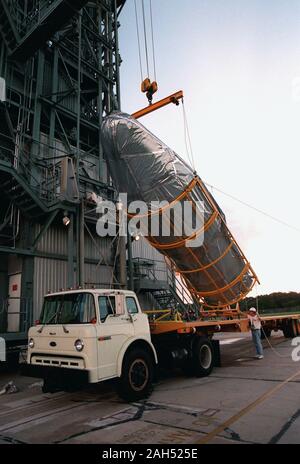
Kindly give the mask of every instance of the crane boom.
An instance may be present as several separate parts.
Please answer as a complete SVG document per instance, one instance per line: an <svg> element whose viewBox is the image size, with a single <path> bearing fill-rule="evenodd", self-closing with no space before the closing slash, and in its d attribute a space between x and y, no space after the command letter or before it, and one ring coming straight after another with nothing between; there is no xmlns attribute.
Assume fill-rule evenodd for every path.
<svg viewBox="0 0 300 464"><path fill-rule="evenodd" d="M132 118L138 119L141 117L146 115L172 103L178 105L180 99L183 99L183 93L182 91L178 91L159 101L155 103L151 104L144 108L132 114Z"/></svg>

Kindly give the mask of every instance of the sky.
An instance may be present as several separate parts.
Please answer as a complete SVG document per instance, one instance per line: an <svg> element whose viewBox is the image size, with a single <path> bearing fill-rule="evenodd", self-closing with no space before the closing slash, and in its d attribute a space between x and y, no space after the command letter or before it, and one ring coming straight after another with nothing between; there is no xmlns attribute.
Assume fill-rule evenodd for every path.
<svg viewBox="0 0 300 464"><path fill-rule="evenodd" d="M158 100L182 89L197 173L206 182L214 186L212 193L226 215L228 225L261 281L254 293L262 294L278 291L300 291L300 218L298 205L300 192L300 0L152 0L156 68L159 90L153 100ZM120 51L123 62L121 68L121 102L123 111L131 113L145 106L148 102L140 90L141 81L134 4L134 0L127 0L120 17ZM142 123L187 161L182 106L171 105L143 118ZM234 200L218 191L220 190L292 226L288 227ZM149 0L144 0L145 4L149 52L152 56L150 29ZM137 0L141 39L143 39L141 5L143 0ZM146 77L145 51L142 46L143 76ZM150 59L150 77L154 79L153 64Z"/></svg>

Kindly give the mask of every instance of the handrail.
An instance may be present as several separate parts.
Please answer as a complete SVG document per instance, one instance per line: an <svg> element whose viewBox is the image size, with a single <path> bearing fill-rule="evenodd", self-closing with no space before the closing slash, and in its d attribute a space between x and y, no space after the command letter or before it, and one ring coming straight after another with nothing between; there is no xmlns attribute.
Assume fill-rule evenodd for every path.
<svg viewBox="0 0 300 464"><path fill-rule="evenodd" d="M0 160L2 160L9 163L11 168L25 181L33 192L37 196L48 204L50 204L57 199L59 193L57 190L60 184L60 173L61 169L57 167L55 169L55 176L51 175L51 170L53 169L53 165L38 166L32 162L27 154L21 149L18 156L11 150L8 148L0 145ZM46 170L41 176L39 181L33 173L33 167L38 170ZM50 176L45 178L45 174L47 177L47 173L50 173ZM48 187L52 185L52 190ZM31 181L29 184L29 178Z"/></svg>
<svg viewBox="0 0 300 464"><path fill-rule="evenodd" d="M27 332L29 328L32 324L32 316L33 302L32 298L24 297L2 297L0 300L0 323L2 319L2 326L4 318L4 323L7 325L9 316L13 315L14 316L19 316L19 330L15 333L22 333ZM15 300L19 301L20 305L20 310L16 311L9 311L9 304L11 300ZM7 329L5 330L0 330L1 333L8 333Z"/></svg>
<svg viewBox="0 0 300 464"><path fill-rule="evenodd" d="M173 298L172 308L167 308L173 315L172 311L179 311L182 317L188 318L199 314L200 310L200 305L196 304L195 300L189 291L186 287L184 282L179 279L173 269L166 263L164 264L159 261L139 258L134 258L133 261L135 265L135 274L136 278L144 276L156 282L163 281L167 282L167 288L163 288L159 291L162 298L165 293L166 301L168 301L168 298ZM161 279L158 274L163 274ZM189 310L191 314L187 314ZM167 293L169 290L169 296Z"/></svg>

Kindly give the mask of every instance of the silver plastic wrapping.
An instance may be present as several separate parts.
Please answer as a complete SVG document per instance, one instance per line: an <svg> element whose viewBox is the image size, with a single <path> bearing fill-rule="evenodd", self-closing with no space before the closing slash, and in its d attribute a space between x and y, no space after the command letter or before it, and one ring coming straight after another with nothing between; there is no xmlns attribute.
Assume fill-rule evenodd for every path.
<svg viewBox="0 0 300 464"><path fill-rule="evenodd" d="M226 225L224 213L207 190L199 178L200 182L195 184L188 194L188 199L194 203L195 209L199 208L197 201L202 201L202 214L207 225L204 229L204 240L201 246L189 248L183 242L181 246L177 245L190 237L188 231L184 230L179 238L176 228L179 218L176 211L170 217L171 229L172 233L168 236L148 237L150 243L170 259L186 281L188 287L199 297L204 298L206 304L211 307L235 303L245 295L252 287L256 278L240 249L234 241ZM102 142L104 151L114 183L120 193L127 192L129 202L141 200L150 205L154 201L174 202L179 198L178 202L182 203L186 199L186 195L182 195L195 178L195 173L177 154L143 126L139 121L124 113L114 112L105 119L102 126Z"/></svg>

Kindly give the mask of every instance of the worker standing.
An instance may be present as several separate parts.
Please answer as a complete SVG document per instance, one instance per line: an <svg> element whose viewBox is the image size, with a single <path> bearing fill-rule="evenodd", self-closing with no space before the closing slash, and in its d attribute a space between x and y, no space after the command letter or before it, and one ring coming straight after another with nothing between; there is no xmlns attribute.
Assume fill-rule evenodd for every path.
<svg viewBox="0 0 300 464"><path fill-rule="evenodd" d="M256 350L257 355L256 356L257 359L263 359L263 349L261 341L261 321L256 309L254 307L250 307L248 314L248 317L252 335L252 337Z"/></svg>

